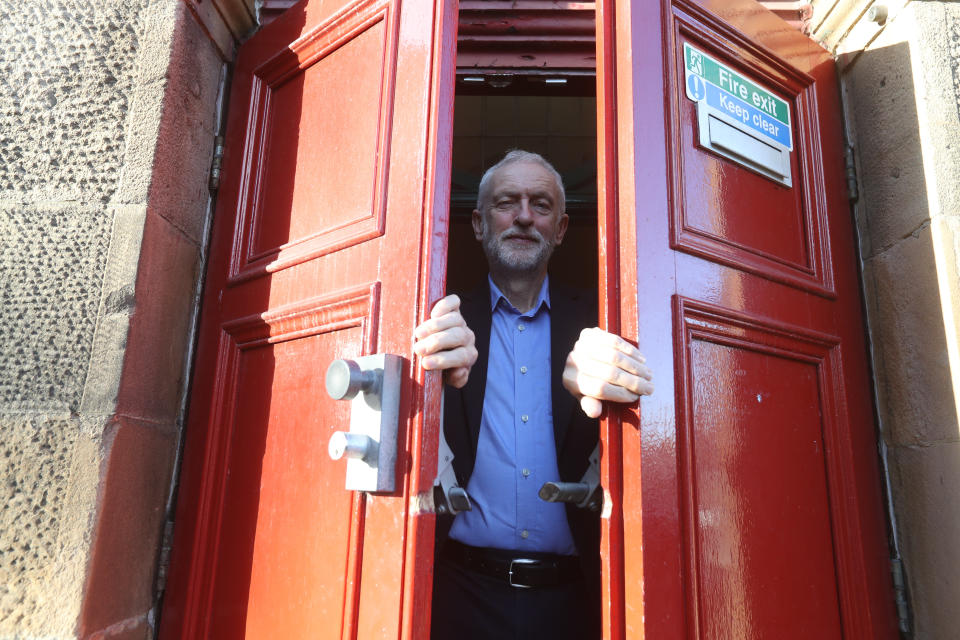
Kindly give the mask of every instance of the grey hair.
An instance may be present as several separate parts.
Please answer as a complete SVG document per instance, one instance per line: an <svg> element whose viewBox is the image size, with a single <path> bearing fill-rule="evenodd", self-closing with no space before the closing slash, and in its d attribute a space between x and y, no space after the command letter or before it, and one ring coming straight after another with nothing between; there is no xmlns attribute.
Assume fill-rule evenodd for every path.
<svg viewBox="0 0 960 640"><path fill-rule="evenodd" d="M549 161L539 154L519 149L514 149L507 152L503 158L485 171L479 184L477 202L477 211L484 212L485 205L489 204L492 176L499 170L511 164L519 162L532 162L540 165L552 174L555 180L559 196L559 213L565 213L565 191L562 179L560 175Z"/></svg>

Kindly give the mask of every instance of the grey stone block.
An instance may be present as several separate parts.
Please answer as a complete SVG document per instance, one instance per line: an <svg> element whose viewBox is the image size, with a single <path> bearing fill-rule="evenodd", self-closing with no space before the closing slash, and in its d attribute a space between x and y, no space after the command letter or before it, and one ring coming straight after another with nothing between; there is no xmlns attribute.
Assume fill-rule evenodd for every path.
<svg viewBox="0 0 960 640"><path fill-rule="evenodd" d="M92 496L75 491L71 486L96 479L96 456L89 457L77 467L78 442L83 439L78 422L67 418L0 418L0 458L2 466L0 491L0 638L72 637L72 627L79 609L86 546L76 544L89 536Z"/></svg>
<svg viewBox="0 0 960 640"><path fill-rule="evenodd" d="M60 412L77 409L93 346L110 224L109 216L96 206L74 205L56 206L0 206L0 364L0 411Z"/></svg>
<svg viewBox="0 0 960 640"><path fill-rule="evenodd" d="M146 26L141 17L150 0L113 0L92 3L81 0L48 0L25 3L5 1L0 9L0 40L4 45L0 50L0 199L22 202L64 201L108 201L115 191L127 146L124 132L136 81L135 74Z"/></svg>
<svg viewBox="0 0 960 640"><path fill-rule="evenodd" d="M157 137L149 195L150 208L158 212L198 245L202 240L209 197L209 175L216 133L216 102L223 64L217 51L184 3L180 3L177 28L171 49L167 83Z"/></svg>
<svg viewBox="0 0 960 640"><path fill-rule="evenodd" d="M877 356L881 413L887 440L894 445L915 445L957 438L957 417L952 390L952 383L931 228L926 227L866 263L866 277L873 281L872 335Z"/></svg>
<svg viewBox="0 0 960 640"><path fill-rule="evenodd" d="M912 637L918 640L937 640L957 637L956 603L960 601L960 550L954 542L960 538L960 511L956 507L956 496L960 490L960 443L952 442L929 447L894 448L891 452L893 492L897 507L906 562L907 577L914 607L915 632Z"/></svg>

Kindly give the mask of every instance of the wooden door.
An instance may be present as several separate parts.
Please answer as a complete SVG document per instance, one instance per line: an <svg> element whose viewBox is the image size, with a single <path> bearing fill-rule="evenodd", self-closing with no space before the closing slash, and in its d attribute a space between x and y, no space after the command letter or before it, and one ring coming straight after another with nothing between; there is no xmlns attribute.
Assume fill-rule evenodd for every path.
<svg viewBox="0 0 960 640"><path fill-rule="evenodd" d="M445 263L456 14L451 4L420 0L338 0L298 4L242 45L234 71L222 185L216 210L179 494L171 572L159 633L163 639L252 638L424 638L429 625L430 566L418 560L432 555L434 517L418 508L417 496L429 491L435 470L440 382L411 363L412 330L442 293ZM331 461L326 450L332 432L349 427L349 403L331 401L324 389L325 370L333 359L381 352L404 356L397 466L397 491L386 495L345 491L345 461Z"/></svg>
<svg viewBox="0 0 960 640"><path fill-rule="evenodd" d="M635 336L656 372L656 393L634 410L620 412L604 421L604 484L613 499L604 518L605 638L705 639L875 639L896 637L866 350L852 221L845 188L840 105L834 62L824 50L751 0L598 1L598 81L602 322L627 336ZM702 145L697 105L686 86L685 45L708 57L730 78L750 81L786 102L794 147L789 153L790 187ZM724 87L732 96L739 85Z"/></svg>

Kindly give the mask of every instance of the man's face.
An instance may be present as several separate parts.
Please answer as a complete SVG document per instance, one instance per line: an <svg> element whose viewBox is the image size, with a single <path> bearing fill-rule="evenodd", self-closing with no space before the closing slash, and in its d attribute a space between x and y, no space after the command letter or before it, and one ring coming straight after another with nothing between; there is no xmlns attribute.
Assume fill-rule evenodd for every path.
<svg viewBox="0 0 960 640"><path fill-rule="evenodd" d="M560 212L558 187L552 174L538 163L518 161L501 168L491 177L490 201L484 204L485 211L474 210L472 220L475 237L481 242L492 271L506 271L512 273L538 272L545 268L555 247L561 243L567 228L568 216Z"/></svg>

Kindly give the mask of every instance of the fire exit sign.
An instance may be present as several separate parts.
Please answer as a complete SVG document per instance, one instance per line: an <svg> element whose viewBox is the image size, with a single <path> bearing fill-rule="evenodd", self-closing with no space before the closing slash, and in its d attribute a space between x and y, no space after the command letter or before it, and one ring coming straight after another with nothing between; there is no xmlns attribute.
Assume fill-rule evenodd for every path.
<svg viewBox="0 0 960 640"><path fill-rule="evenodd" d="M789 150L793 149L789 104L769 90L757 84L731 68L692 46L684 42L684 56L686 75L686 95L695 102L706 102L708 106L740 124L744 128Z"/></svg>

